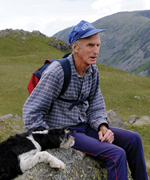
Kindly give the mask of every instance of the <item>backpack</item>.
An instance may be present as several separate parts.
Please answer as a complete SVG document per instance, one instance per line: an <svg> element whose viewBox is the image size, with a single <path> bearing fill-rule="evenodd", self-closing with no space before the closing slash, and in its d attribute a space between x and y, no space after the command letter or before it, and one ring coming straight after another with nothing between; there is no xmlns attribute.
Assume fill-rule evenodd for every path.
<svg viewBox="0 0 150 180"><path fill-rule="evenodd" d="M61 65L64 71L64 82L60 95L64 94L68 87L71 79L71 68L69 60L65 57L67 57L66 55L61 59L57 59L59 60L53 59L47 59L44 63L44 65L35 71L32 75L28 84L28 87L27 85L29 95L31 94L34 89L37 85L41 77L43 72L49 65L55 61L59 61L59 62Z"/></svg>

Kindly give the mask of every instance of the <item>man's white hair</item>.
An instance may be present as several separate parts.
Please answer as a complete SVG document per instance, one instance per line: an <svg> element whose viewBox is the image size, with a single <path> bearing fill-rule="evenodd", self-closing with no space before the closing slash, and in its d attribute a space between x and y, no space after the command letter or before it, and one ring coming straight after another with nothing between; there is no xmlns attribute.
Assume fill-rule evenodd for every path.
<svg viewBox="0 0 150 180"><path fill-rule="evenodd" d="M78 39L73 43L75 43L81 48L82 48L80 39ZM72 54L74 54L74 50L73 49Z"/></svg>

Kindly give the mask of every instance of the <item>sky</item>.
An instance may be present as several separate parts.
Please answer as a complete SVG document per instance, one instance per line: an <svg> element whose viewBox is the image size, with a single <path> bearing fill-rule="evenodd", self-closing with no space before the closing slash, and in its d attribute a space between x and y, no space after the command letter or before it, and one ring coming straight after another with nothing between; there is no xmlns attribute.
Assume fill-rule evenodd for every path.
<svg viewBox="0 0 150 180"><path fill-rule="evenodd" d="M106 16L111 15L118 12L131 11L150 10L150 0L0 0L0 30L9 29L21 29L32 32L34 30L38 30L42 33L50 37L51 36L60 31L69 27L73 26L78 23L82 20L85 20L91 23L97 20Z"/></svg>

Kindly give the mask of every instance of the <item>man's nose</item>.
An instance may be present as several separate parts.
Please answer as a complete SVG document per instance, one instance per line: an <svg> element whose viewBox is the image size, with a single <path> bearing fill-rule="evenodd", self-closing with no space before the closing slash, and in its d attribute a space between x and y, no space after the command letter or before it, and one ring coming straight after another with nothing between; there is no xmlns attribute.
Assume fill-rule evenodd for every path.
<svg viewBox="0 0 150 180"><path fill-rule="evenodd" d="M100 47L99 46L95 46L93 52L98 55L99 53Z"/></svg>

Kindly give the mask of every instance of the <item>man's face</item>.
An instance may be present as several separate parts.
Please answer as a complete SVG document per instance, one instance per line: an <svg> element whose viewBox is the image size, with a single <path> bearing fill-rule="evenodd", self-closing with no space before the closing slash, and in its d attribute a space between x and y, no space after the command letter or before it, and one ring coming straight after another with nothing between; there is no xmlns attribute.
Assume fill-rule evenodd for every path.
<svg viewBox="0 0 150 180"><path fill-rule="evenodd" d="M99 34L94 34L96 35L93 35L84 39L80 39L81 44L82 45L78 47L78 53L77 51L78 57L79 57L81 62L87 65L96 64L97 57L99 53L100 47L100 38Z"/></svg>

